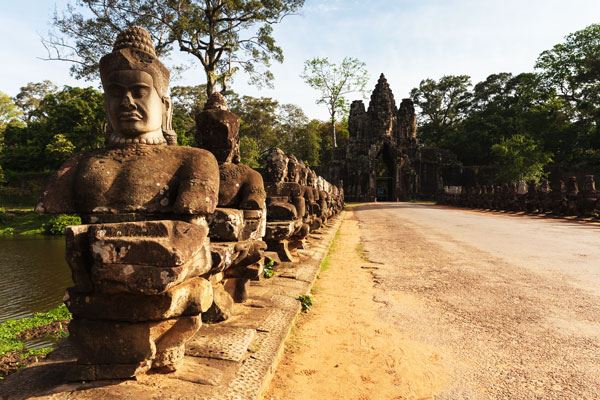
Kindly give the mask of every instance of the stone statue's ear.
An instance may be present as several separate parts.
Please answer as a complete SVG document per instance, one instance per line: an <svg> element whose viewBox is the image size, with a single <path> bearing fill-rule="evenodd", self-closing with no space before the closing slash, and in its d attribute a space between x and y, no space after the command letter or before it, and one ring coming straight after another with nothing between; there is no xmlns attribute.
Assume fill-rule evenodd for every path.
<svg viewBox="0 0 600 400"><path fill-rule="evenodd" d="M162 96L162 101L164 110L163 111L162 128L163 134L168 145L177 145L177 136L176 132L172 129L172 103L170 97L166 96Z"/></svg>

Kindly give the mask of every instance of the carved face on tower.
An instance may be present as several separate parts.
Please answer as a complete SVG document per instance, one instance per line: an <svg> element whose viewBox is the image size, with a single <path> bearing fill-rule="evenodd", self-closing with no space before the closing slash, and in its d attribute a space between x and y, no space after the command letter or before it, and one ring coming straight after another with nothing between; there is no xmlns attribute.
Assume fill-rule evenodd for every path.
<svg viewBox="0 0 600 400"><path fill-rule="evenodd" d="M121 33L117 38L112 52L104 56L100 61L100 72L102 83L105 93L105 106L109 121L109 143L118 144L131 143L160 144L168 141L174 145L176 135L170 126L172 113L170 100L167 95L169 78L169 72L156 56L150 35L145 29L138 27L130 27Z"/></svg>

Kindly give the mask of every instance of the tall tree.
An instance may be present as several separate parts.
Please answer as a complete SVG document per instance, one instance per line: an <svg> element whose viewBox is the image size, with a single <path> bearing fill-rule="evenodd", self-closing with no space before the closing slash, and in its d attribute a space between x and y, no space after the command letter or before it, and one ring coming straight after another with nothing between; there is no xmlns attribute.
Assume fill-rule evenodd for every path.
<svg viewBox="0 0 600 400"><path fill-rule="evenodd" d="M568 35L563 43L559 43L549 50L542 52L537 61L536 66L548 84L557 90L560 96L574 107L580 120L591 120L595 126L594 136L591 143L596 149L600 149L600 24L593 24L584 29Z"/></svg>
<svg viewBox="0 0 600 400"><path fill-rule="evenodd" d="M0 91L0 135L7 124L19 117L22 113L10 96Z"/></svg>
<svg viewBox="0 0 600 400"><path fill-rule="evenodd" d="M337 147L336 127L337 115L345 113L348 107L348 103L345 97L348 94L355 92L364 93L365 87L368 80L368 74L365 63L355 58L347 57L338 64L332 63L326 58L315 58L307 60L304 65L304 69L301 76L308 85L314 89L320 92L320 97L316 100L317 104L326 104L330 117L333 147Z"/></svg>
<svg viewBox="0 0 600 400"><path fill-rule="evenodd" d="M449 134L465 116L470 105L471 92L470 91L470 77L466 75L451 75L444 76L437 81L430 79L422 80L417 88L412 89L410 95L415 103L421 110L419 118L422 125L420 130L422 138L426 143L437 144L443 144L444 140Z"/></svg>
<svg viewBox="0 0 600 400"><path fill-rule="evenodd" d="M42 41L48 51L48 59L74 62L70 71L78 78L94 78L97 73L97 64L101 56L110 51L116 35L129 25L140 25L148 29L155 42L157 53L161 56L166 56L175 48L191 55L202 65L206 78L206 93L210 96L216 89L216 84L220 82L222 91L226 91L228 82L236 71L240 68L248 74L253 82L259 84L270 84L273 75L268 69L272 60L283 62L283 50L276 44L273 34L273 25L279 23L286 16L300 9L305 0L80 0L76 0L69 4L64 12L55 14L53 23L57 30Z"/></svg>
<svg viewBox="0 0 600 400"><path fill-rule="evenodd" d="M55 84L48 80L45 80L41 82L30 82L25 86L21 87L19 92L15 97L15 102L23 112L25 121L29 121L40 117L38 110L41 102L48 94L56 93L58 89Z"/></svg>

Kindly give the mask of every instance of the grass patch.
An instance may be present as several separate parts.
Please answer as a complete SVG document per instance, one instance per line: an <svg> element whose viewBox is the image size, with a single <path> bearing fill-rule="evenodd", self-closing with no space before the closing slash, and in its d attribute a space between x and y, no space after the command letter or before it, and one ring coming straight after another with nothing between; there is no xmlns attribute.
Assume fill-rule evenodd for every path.
<svg viewBox="0 0 600 400"><path fill-rule="evenodd" d="M0 323L0 380L19 369L35 362L42 358L52 350L51 346L33 349L27 349L25 345L26 341L38 338L46 338L56 340L67 336L66 323L71 319L71 315L64 304L44 313L37 313L30 317L10 320Z"/></svg>
<svg viewBox="0 0 600 400"><path fill-rule="evenodd" d="M306 295L301 295L297 297L297 299L301 304L302 312L306 312L313 306L312 296L309 294Z"/></svg>
<svg viewBox="0 0 600 400"><path fill-rule="evenodd" d="M274 274L275 270L274 272L275 263L273 260L269 260L264 266L263 273L264 278L271 278Z"/></svg>
<svg viewBox="0 0 600 400"><path fill-rule="evenodd" d="M38 336L31 331L37 330L41 332L46 330L39 329L55 323L60 323L71 319L71 315L64 304L44 313L36 313L30 317L8 320L4 322L0 323L0 357L6 353L14 351L25 351L24 340L29 340Z"/></svg>
<svg viewBox="0 0 600 400"><path fill-rule="evenodd" d="M64 215L63 214L56 216L44 214L37 214L30 208L24 208L0 208L0 236L27 235L37 235L41 234L58 235L62 235L65 227L68 225L76 225L81 224L81 220L78 216Z"/></svg>
<svg viewBox="0 0 600 400"><path fill-rule="evenodd" d="M327 253L327 254L322 261L320 267L320 272L324 272L328 270L330 268L331 262L330 257L330 253L334 251L334 249L336 249L339 244L340 235L340 231L338 228L338 230L335 234L333 239L332 240L331 246Z"/></svg>

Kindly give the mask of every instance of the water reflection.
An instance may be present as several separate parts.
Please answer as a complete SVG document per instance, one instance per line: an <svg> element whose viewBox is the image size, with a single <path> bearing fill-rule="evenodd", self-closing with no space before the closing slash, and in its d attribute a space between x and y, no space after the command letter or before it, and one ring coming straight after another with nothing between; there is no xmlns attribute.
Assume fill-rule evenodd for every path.
<svg viewBox="0 0 600 400"><path fill-rule="evenodd" d="M70 272L64 258L64 238L0 238L0 322L8 319L26 316L36 312L44 312L61 303L65 288L72 284Z"/></svg>

